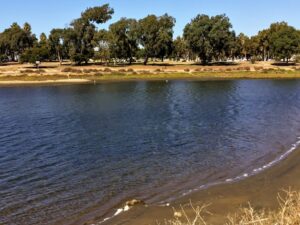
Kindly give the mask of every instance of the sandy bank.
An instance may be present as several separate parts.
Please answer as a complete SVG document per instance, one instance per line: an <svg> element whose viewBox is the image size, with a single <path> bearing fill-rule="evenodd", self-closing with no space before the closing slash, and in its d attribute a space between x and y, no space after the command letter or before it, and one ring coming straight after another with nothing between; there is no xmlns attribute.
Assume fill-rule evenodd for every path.
<svg viewBox="0 0 300 225"><path fill-rule="evenodd" d="M86 66L72 66L68 64L61 66L57 63L43 63L43 67L39 69L33 68L29 65L16 64L0 65L0 86L26 85L47 84L60 84L83 83L89 82L93 83L135 81L162 80L217 80L240 79L300 79L300 66L278 66L274 65L270 62L260 62L256 64L251 64L248 62L242 62L238 64L230 65L216 65L208 66L189 64L176 64L169 62L165 64L139 65L139 64L110 67L102 65L96 65L90 64Z"/></svg>
<svg viewBox="0 0 300 225"><path fill-rule="evenodd" d="M71 84L88 83L92 81L85 79L58 79L56 80L33 80L29 81L23 80L9 80L1 81L0 79L0 86L11 86L28 85L52 85L67 84Z"/></svg>

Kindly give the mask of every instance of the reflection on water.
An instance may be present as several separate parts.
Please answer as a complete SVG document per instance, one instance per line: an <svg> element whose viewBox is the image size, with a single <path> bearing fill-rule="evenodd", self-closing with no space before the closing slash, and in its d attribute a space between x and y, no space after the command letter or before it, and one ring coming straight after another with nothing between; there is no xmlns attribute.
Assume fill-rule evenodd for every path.
<svg viewBox="0 0 300 225"><path fill-rule="evenodd" d="M32 87L0 88L0 118L0 224L50 224L59 223L82 216L96 209L99 216L111 213L111 209L128 198L141 198L153 204L203 184L223 180L242 174L268 162L286 151L295 142L300 134L300 83L294 80L284 81L272 81L261 80L251 81L193 82L141 82L49 87Z"/></svg>

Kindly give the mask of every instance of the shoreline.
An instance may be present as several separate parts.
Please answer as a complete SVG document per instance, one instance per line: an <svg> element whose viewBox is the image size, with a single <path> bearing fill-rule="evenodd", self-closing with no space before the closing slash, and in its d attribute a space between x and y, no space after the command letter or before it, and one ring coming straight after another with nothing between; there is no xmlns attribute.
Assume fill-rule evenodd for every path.
<svg viewBox="0 0 300 225"><path fill-rule="evenodd" d="M288 151L274 160L267 164L265 168L256 171L252 174L242 175L236 180L226 181L214 184L209 184L204 188L199 187L199 189L178 197L173 201L167 204L143 206L137 206L128 211L112 217L108 219L100 220L96 217L96 220L91 220L91 215L89 215L67 224L77 225L82 224L91 225L89 224L102 225L118 224L127 225L157 225L157 222L164 224L165 219L173 219L174 209L180 209L181 206L186 207L192 202L194 206L201 206L205 204L209 205L208 210L214 215L205 217L207 223L211 225L218 224L225 224L228 216L237 213L240 207L246 207L250 204L255 209L275 210L279 207L276 196L284 190L292 189L298 191L300 188L300 183L297 179L300 175L300 164L297 162L300 157L299 139ZM191 210L187 208L187 215L192 214ZM96 214L92 212L92 215L96 216Z"/></svg>
<svg viewBox="0 0 300 225"><path fill-rule="evenodd" d="M127 65L106 66L104 65L90 64L82 66L75 66L70 64L70 62L65 62L62 66L57 62L44 62L40 68L35 68L28 64L19 64L15 63L9 64L2 64L0 67L0 87L5 86L36 85L54 85L88 83L106 83L115 82L150 81L173 80L211 81L218 80L253 79L300 79L300 65L282 66L277 65L272 62L259 62L252 64L249 62L243 62L221 65L200 65L188 63L182 63L170 61L163 63L154 62L148 65L137 64Z"/></svg>
<svg viewBox="0 0 300 225"><path fill-rule="evenodd" d="M236 80L240 80L244 79L247 80L272 79L277 80L300 79L300 72L278 73L270 73L248 72L234 72L228 73L207 72L191 73L173 72L175 73L153 74L141 74L135 75L127 74L123 75L117 74L112 74L100 76L92 76L87 74L78 76L74 75L71 77L59 75L58 76L54 75L26 75L21 78L18 76L10 76L0 77L0 87L24 86L53 85L89 84L113 83L122 82L159 81L217 81Z"/></svg>

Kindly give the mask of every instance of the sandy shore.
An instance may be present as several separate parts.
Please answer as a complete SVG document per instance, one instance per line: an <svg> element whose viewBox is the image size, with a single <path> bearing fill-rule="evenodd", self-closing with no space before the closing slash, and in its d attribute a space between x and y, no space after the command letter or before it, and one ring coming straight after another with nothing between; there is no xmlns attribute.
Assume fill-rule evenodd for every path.
<svg viewBox="0 0 300 225"><path fill-rule="evenodd" d="M90 65L78 67L67 64L61 66L55 63L44 63L40 69L33 68L29 65L11 64L0 66L0 86L29 85L41 85L91 83L113 82L159 80L217 80L240 79L300 79L300 66L278 66L268 62L259 62L255 64L251 64L248 62L242 62L238 64L202 66L203 65L183 64L174 64L171 62L165 64L139 65L107 67L102 65Z"/></svg>
<svg viewBox="0 0 300 225"><path fill-rule="evenodd" d="M88 83L92 81L85 79L58 79L56 80L41 80L43 81L33 80L29 81L23 80L12 80L0 81L0 86L10 86L27 85L48 85L55 84L53 85L64 84L73 84L84 83Z"/></svg>
<svg viewBox="0 0 300 225"><path fill-rule="evenodd" d="M294 190L300 190L300 165L299 161L300 157L300 149L297 149L286 158L269 168L260 173L237 182L217 185L203 190L197 191L184 197L178 199L170 204L170 206L138 206L107 221L100 224L107 225L151 225L164 224L164 220L172 218L173 214L173 208L179 209L180 206L188 206L191 200L195 206L206 204L211 204L208 208L213 215L208 216L205 218L208 224L225 224L228 215L236 213L240 207L247 207L249 202L256 209L275 209L278 207L277 198L278 193L282 191L291 188ZM98 224L99 218L86 222L87 217L71 223L72 224ZM188 209L187 214L192 213Z"/></svg>

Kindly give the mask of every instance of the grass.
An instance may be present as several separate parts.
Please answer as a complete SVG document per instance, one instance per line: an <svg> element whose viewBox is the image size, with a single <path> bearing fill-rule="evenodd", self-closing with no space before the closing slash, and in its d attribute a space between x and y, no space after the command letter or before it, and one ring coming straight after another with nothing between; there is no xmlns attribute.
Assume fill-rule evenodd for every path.
<svg viewBox="0 0 300 225"><path fill-rule="evenodd" d="M228 216L227 221L224 221L224 225L300 225L300 192L288 190L283 192L279 194L277 198L279 207L277 211L263 210L257 210L252 207L249 202L249 206L245 208L241 208L236 214L232 216ZM191 203L188 210L182 207L179 211L174 210L174 218L170 220L165 221L164 225L210 225L203 219L208 217L206 216L213 216L208 210L208 205L194 207ZM187 214L187 210L192 211L192 216Z"/></svg>
<svg viewBox="0 0 300 225"><path fill-rule="evenodd" d="M291 79L300 78L300 71L284 70L265 69L261 71L247 71L247 69L241 71L237 70L229 71L198 71L166 72L157 72L146 70L142 70L136 71L129 69L126 71L122 70L116 71L106 68L102 70L91 69L86 72L72 68L65 68L60 72L51 74L49 73L45 73L41 74L32 72L32 70L22 73L9 75L8 73L0 75L0 81L41 81L50 80L54 81L60 79L84 79L89 80L92 82L96 81L100 82L104 81L107 82L120 81L143 80L182 80L186 79L195 80L221 80L244 79Z"/></svg>

